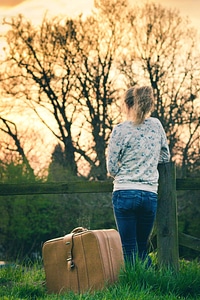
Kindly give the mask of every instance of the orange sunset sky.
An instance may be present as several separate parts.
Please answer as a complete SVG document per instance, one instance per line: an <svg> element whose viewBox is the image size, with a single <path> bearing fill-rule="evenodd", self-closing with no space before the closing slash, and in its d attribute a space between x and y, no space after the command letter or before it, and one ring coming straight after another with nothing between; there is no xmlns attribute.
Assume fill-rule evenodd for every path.
<svg viewBox="0 0 200 300"><path fill-rule="evenodd" d="M34 22L39 23L45 12L48 12L49 15L55 15L60 14L71 15L78 14L82 12L86 13L92 10L93 4L93 0L45 0L0 0L0 18L2 19L3 17L16 15L20 13L26 17ZM171 8L175 8L179 10L183 16L188 16L194 26L199 30L200 28L200 20L199 16L200 8L200 0L157 0L153 1ZM146 2L145 0L129 0L131 4L137 3Z"/></svg>
<svg viewBox="0 0 200 300"><path fill-rule="evenodd" d="M93 0L0 0L0 34L5 33L6 29L2 24L3 18L13 16L17 16L19 13L23 15L28 19L29 19L35 24L40 24L46 12L49 17L57 15L70 16L74 16L81 13L88 13L92 10L93 6ZM200 8L200 0L156 0L152 2L156 2L166 7L179 10L182 16L188 16L191 21L193 26L197 28L200 33L200 20L199 16ZM52 139L52 136L49 132L44 135L45 143L39 141L40 146L38 147L43 155L39 155L36 159L34 156L34 169L38 166L43 167L50 158L50 156L54 143ZM2 38L0 38L0 59L3 54L2 50L5 45ZM145 0L129 0L131 4L139 4L137 3L148 2ZM24 121L29 120L29 116L24 116ZM22 116L20 114L20 120L22 120ZM51 148L51 150L47 151L47 148ZM37 124L36 122L33 124ZM45 148L43 152L44 146Z"/></svg>

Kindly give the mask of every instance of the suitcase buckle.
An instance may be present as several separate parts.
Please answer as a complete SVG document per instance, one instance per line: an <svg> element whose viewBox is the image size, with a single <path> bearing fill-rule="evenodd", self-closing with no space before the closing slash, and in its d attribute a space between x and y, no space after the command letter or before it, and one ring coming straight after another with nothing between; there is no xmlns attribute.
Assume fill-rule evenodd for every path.
<svg viewBox="0 0 200 300"><path fill-rule="evenodd" d="M70 262L70 267L72 270L75 266L74 261L73 263L72 257L71 257L66 260L69 262Z"/></svg>

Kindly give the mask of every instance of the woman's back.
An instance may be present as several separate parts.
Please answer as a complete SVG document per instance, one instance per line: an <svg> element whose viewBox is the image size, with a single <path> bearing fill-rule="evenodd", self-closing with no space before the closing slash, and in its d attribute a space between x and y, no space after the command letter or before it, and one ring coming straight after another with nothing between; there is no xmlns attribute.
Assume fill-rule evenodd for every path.
<svg viewBox="0 0 200 300"><path fill-rule="evenodd" d="M117 125L113 130L110 140L109 146L107 167L110 174L115 178L114 183L115 189L124 188L133 187L133 183L137 188L153 191L157 191L158 173L157 168L158 162L164 162L169 161L169 151L164 130L159 120L155 118L148 118L141 124L136 125L131 121L126 121Z"/></svg>

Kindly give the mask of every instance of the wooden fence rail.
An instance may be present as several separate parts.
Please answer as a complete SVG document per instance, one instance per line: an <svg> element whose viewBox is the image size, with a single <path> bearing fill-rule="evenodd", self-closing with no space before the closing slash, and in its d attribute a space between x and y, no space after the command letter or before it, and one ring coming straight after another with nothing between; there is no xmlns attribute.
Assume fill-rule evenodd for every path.
<svg viewBox="0 0 200 300"><path fill-rule="evenodd" d="M179 233L178 235L179 239L179 245L181 245L194 250L199 251L200 251L200 239L197 238L183 233Z"/></svg>
<svg viewBox="0 0 200 300"><path fill-rule="evenodd" d="M113 185L111 181L71 181L67 183L65 182L56 183L58 182L45 183L11 184L0 184L0 196L21 195L45 194L60 194L83 193L105 193L112 192ZM200 178L189 178L187 179L176 179L176 190L200 190Z"/></svg>
<svg viewBox="0 0 200 300"><path fill-rule="evenodd" d="M166 265L174 268L178 271L179 265L178 244L200 251L200 239L186 235L182 233L178 233L177 208L177 201L176 190L200 190L200 178L176 179L176 171L174 163L170 163L162 164L158 167L160 177L159 180L158 201L157 226L158 261L160 265ZM61 194L84 193L105 193L112 192L113 185L112 181L80 181L53 183L14 184L0 184L0 196L21 195L46 194Z"/></svg>

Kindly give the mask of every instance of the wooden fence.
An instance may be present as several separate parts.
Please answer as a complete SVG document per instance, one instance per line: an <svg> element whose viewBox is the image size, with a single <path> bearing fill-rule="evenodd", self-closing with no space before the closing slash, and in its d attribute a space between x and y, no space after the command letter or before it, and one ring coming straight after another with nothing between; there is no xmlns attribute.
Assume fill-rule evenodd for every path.
<svg viewBox="0 0 200 300"><path fill-rule="evenodd" d="M179 259L178 246L181 245L195 250L200 251L200 239L178 232L177 207L177 190L200 190L200 178L176 179L176 169L174 163L161 164L158 168L160 177L159 179L158 202L157 221L156 219L157 228L158 264L168 266L178 270L179 266ZM73 181L75 182L63 183L49 183L27 184L0 184L0 196L17 195L48 194L60 194L83 193L103 193L112 192L112 181Z"/></svg>

